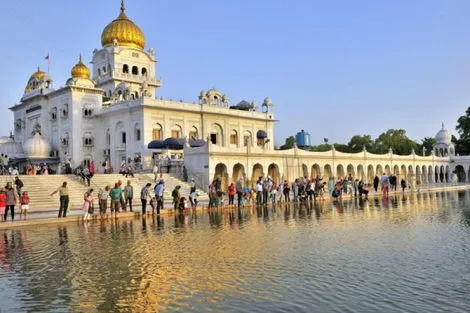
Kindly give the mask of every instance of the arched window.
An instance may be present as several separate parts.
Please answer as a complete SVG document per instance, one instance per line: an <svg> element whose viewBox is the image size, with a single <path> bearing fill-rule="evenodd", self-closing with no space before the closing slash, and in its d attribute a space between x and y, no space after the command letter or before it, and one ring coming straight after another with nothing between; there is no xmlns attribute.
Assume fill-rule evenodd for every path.
<svg viewBox="0 0 470 313"><path fill-rule="evenodd" d="M180 126L176 124L173 127L172 125L171 132L171 137L174 138L181 138L182 131L181 130L181 126Z"/></svg>
<svg viewBox="0 0 470 313"><path fill-rule="evenodd" d="M98 76L101 76L101 70L99 69L96 71L98 72Z"/></svg>
<svg viewBox="0 0 470 313"><path fill-rule="evenodd" d="M211 128L210 129L210 141L214 144L220 145L223 146L224 139L223 136L223 128L218 124L212 124Z"/></svg>
<svg viewBox="0 0 470 313"><path fill-rule="evenodd" d="M56 121L57 119L57 113L58 111L56 107L53 107L51 110L51 119L52 121Z"/></svg>
<svg viewBox="0 0 470 313"><path fill-rule="evenodd" d="M139 94L138 91L135 91L135 99L138 99L139 98Z"/></svg>
<svg viewBox="0 0 470 313"><path fill-rule="evenodd" d="M103 73L106 73L106 68L104 65L102 68Z"/></svg>
<svg viewBox="0 0 470 313"><path fill-rule="evenodd" d="M91 105L88 104L83 107L83 117L85 118L89 118L91 117L93 113L93 109Z"/></svg>
<svg viewBox="0 0 470 313"><path fill-rule="evenodd" d="M141 70L142 76L147 76L147 69L146 68L142 68Z"/></svg>
<svg viewBox="0 0 470 313"><path fill-rule="evenodd" d="M230 136L230 144L233 145L238 145L238 134L236 130L232 130Z"/></svg>
<svg viewBox="0 0 470 313"><path fill-rule="evenodd" d="M133 66L132 69L132 74L134 75L138 75L139 73L138 67L137 66Z"/></svg>
<svg viewBox="0 0 470 313"><path fill-rule="evenodd" d="M129 66L126 64L124 64L123 67L123 73L127 74L128 72L129 74Z"/></svg>
<svg viewBox="0 0 470 313"><path fill-rule="evenodd" d="M198 131L196 127L194 126L192 126L189 132L189 138L196 139L198 139Z"/></svg>
<svg viewBox="0 0 470 313"><path fill-rule="evenodd" d="M85 133L83 139L83 145L86 147L91 147L95 144L94 143L93 137L91 133Z"/></svg>
<svg viewBox="0 0 470 313"><path fill-rule="evenodd" d="M68 104L64 104L62 105L61 114L62 118L68 118Z"/></svg>
<svg viewBox="0 0 470 313"><path fill-rule="evenodd" d="M252 145L252 135L250 131L244 131L243 136L243 145L245 146Z"/></svg>
<svg viewBox="0 0 470 313"><path fill-rule="evenodd" d="M152 130L152 140L162 140L162 127L161 125L157 123Z"/></svg>

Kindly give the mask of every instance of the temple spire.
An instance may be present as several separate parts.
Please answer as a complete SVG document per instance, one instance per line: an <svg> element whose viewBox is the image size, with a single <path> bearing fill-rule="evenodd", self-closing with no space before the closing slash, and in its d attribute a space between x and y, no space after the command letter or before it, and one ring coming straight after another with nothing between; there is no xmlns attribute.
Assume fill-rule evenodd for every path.
<svg viewBox="0 0 470 313"><path fill-rule="evenodd" d="M442 124L442 130L445 130L444 123L443 121Z"/></svg>
<svg viewBox="0 0 470 313"><path fill-rule="evenodd" d="M120 7L121 13L124 13L125 9L125 7L124 0L121 0L121 9Z"/></svg>

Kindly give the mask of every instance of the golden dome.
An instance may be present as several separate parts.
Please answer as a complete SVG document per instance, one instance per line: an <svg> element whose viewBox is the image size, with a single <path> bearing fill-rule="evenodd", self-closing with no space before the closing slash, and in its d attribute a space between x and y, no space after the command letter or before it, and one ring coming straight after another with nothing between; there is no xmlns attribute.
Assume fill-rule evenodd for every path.
<svg viewBox="0 0 470 313"><path fill-rule="evenodd" d="M74 78L82 78L89 79L90 77L90 71L87 67L82 61L82 58L80 54L79 62L72 68L71 72L71 76Z"/></svg>
<svg viewBox="0 0 470 313"><path fill-rule="evenodd" d="M35 89L37 89L41 81L43 80L46 73L40 70L40 68L38 65L37 71L32 74L29 79L26 87L25 88L24 93L27 93Z"/></svg>
<svg viewBox="0 0 470 313"><path fill-rule="evenodd" d="M45 74L45 72L41 71L39 66L38 65L37 71L31 75L30 80L33 79L37 79L39 80L43 78Z"/></svg>
<svg viewBox="0 0 470 313"><path fill-rule="evenodd" d="M137 25L126 17L125 10L124 1L122 0L121 5L121 12L117 19L114 20L104 28L101 37L101 42L103 47L109 46L113 45L114 40L116 40L118 45L123 46L128 46L137 48L142 49L145 47L145 38L143 33Z"/></svg>

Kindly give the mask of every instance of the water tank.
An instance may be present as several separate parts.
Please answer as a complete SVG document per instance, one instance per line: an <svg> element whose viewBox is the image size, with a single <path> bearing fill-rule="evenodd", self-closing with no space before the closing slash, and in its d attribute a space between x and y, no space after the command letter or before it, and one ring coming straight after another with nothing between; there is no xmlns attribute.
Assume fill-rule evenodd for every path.
<svg viewBox="0 0 470 313"><path fill-rule="evenodd" d="M311 146L310 138L310 134L302 129L301 131L296 134L296 143L298 147L302 147Z"/></svg>

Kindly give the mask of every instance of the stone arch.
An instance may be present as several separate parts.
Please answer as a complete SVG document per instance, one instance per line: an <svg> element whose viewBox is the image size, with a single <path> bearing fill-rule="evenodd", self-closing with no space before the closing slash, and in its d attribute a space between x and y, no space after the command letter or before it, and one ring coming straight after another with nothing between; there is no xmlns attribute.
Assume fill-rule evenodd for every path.
<svg viewBox="0 0 470 313"><path fill-rule="evenodd" d="M423 164L421 171L421 179L423 184L429 183L428 182L428 178L427 167L424 165Z"/></svg>
<svg viewBox="0 0 470 313"><path fill-rule="evenodd" d="M257 163L253 166L251 182L252 187L253 186L254 186L259 178L260 177L264 177L264 174L263 167L261 164Z"/></svg>
<svg viewBox="0 0 470 313"><path fill-rule="evenodd" d="M437 183L441 182L440 172L440 168L437 164L435 167L434 175L435 173L435 182Z"/></svg>
<svg viewBox="0 0 470 313"><path fill-rule="evenodd" d="M306 164L302 164L302 177L308 177L308 168Z"/></svg>
<svg viewBox="0 0 470 313"><path fill-rule="evenodd" d="M403 179L407 180L407 169L405 165L401 165L400 172L400 180Z"/></svg>
<svg viewBox="0 0 470 313"><path fill-rule="evenodd" d="M391 170L389 165L386 165L384 169L384 171L387 176L391 176Z"/></svg>
<svg viewBox="0 0 470 313"><path fill-rule="evenodd" d="M445 175L444 170L445 170L443 165L442 164L439 168L439 180L441 183L445 182Z"/></svg>
<svg viewBox="0 0 470 313"><path fill-rule="evenodd" d="M196 126L192 126L189 131L188 138L189 139L197 139L199 138L198 134L198 130Z"/></svg>
<svg viewBox="0 0 470 313"><path fill-rule="evenodd" d="M243 133L243 146L252 146L253 144L252 135L251 131L245 130Z"/></svg>
<svg viewBox="0 0 470 313"><path fill-rule="evenodd" d="M373 165L369 165L367 169L367 182L369 183L373 182L375 174Z"/></svg>
<svg viewBox="0 0 470 313"><path fill-rule="evenodd" d="M448 164L445 168L445 182L449 183L450 181L451 183L451 172L450 167Z"/></svg>
<svg viewBox="0 0 470 313"><path fill-rule="evenodd" d="M311 178L315 179L316 178L321 176L321 169L319 165L315 163L315 164L312 165L311 172Z"/></svg>
<svg viewBox="0 0 470 313"><path fill-rule="evenodd" d="M241 163L237 163L233 166L232 177L232 181L235 182L242 178L246 177L245 169L243 165Z"/></svg>
<svg viewBox="0 0 470 313"><path fill-rule="evenodd" d="M210 141L214 144L223 146L224 140L223 128L220 124L216 123L215 123L211 125L210 130Z"/></svg>
<svg viewBox="0 0 470 313"><path fill-rule="evenodd" d="M328 164L327 163L324 167L323 174L323 181L327 182L330 178L331 176L332 178L332 170L330 165Z"/></svg>
<svg viewBox="0 0 470 313"><path fill-rule="evenodd" d="M143 76L147 76L147 70L144 66L141 70L142 77Z"/></svg>
<svg viewBox="0 0 470 313"><path fill-rule="evenodd" d="M378 175L380 177L383 173L384 172L383 169L382 164L381 166L380 164L376 166L376 175Z"/></svg>
<svg viewBox="0 0 470 313"><path fill-rule="evenodd" d="M129 66L128 64L124 64L123 67L122 71L124 74L128 74L129 72Z"/></svg>
<svg viewBox="0 0 470 313"><path fill-rule="evenodd" d="M393 167L393 175L398 176L399 176L400 172L399 167L400 166L396 165Z"/></svg>
<svg viewBox="0 0 470 313"><path fill-rule="evenodd" d="M132 74L134 75L138 75L139 74L139 70L137 66L132 66Z"/></svg>
<svg viewBox="0 0 470 313"><path fill-rule="evenodd" d="M214 180L218 178L221 180L221 190L223 191L227 190L229 179L228 171L227 170L227 166L223 163L218 163L215 168L215 173L213 179Z"/></svg>
<svg viewBox="0 0 470 313"><path fill-rule="evenodd" d="M354 178L356 173L355 172L354 166L352 164L348 164L346 170L348 176L350 175Z"/></svg>
<svg viewBox="0 0 470 313"><path fill-rule="evenodd" d="M232 129L230 133L230 145L233 146L237 146L238 148L238 133L236 129Z"/></svg>
<svg viewBox="0 0 470 313"><path fill-rule="evenodd" d="M412 181L412 177L414 174L414 170L412 165L409 165L408 167L407 178L410 183Z"/></svg>
<svg viewBox="0 0 470 313"><path fill-rule="evenodd" d="M421 172L421 168L418 164L415 168L415 173L416 177L415 178L418 183L418 180L421 184L422 182Z"/></svg>
<svg viewBox="0 0 470 313"><path fill-rule="evenodd" d="M432 166L428 166L428 182L431 183L435 182L435 178L433 174L433 168Z"/></svg>
<svg viewBox="0 0 470 313"><path fill-rule="evenodd" d="M152 131L152 140L163 140L163 128L161 124L157 123L154 124Z"/></svg>
<svg viewBox="0 0 470 313"><path fill-rule="evenodd" d="M364 169L362 164L361 164L357 166L357 173L356 178L360 180L364 180Z"/></svg>
<svg viewBox="0 0 470 313"><path fill-rule="evenodd" d="M461 165L457 165L455 169L455 174L456 174L458 178L458 182L465 182L466 180L466 175L467 177L464 167Z"/></svg>
<svg viewBox="0 0 470 313"><path fill-rule="evenodd" d="M280 176L279 166L275 163L271 163L268 167L268 174L276 185L278 185L280 181L281 177Z"/></svg>
<svg viewBox="0 0 470 313"><path fill-rule="evenodd" d="M182 138L182 128L179 124L175 124L171 127L170 132L171 130L171 138Z"/></svg>
<svg viewBox="0 0 470 313"><path fill-rule="evenodd" d="M336 170L336 174L335 178L336 180L343 179L345 178L345 174L343 165L342 164L338 164Z"/></svg>

